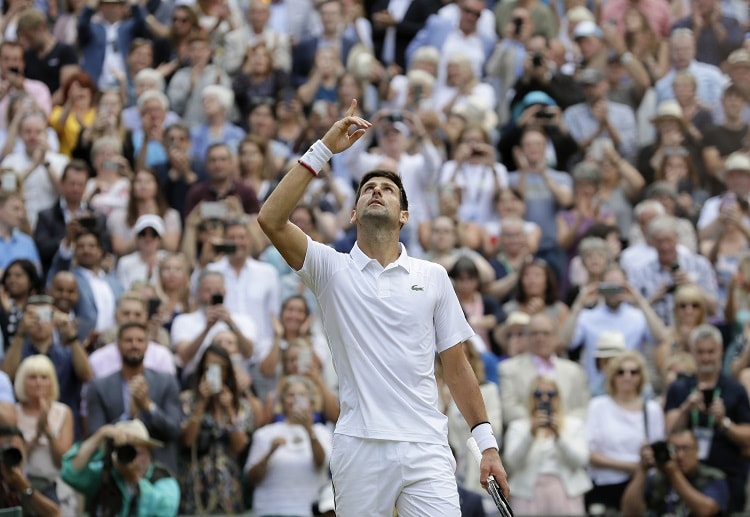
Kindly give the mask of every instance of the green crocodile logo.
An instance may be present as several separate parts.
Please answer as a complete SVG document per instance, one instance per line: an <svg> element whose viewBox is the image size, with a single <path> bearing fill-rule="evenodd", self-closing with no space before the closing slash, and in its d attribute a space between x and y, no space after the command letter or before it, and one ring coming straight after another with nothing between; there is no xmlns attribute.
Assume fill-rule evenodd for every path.
<svg viewBox="0 0 750 517"><path fill-rule="evenodd" d="M411 290L416 291L424 291L424 288L415 284L411 286Z"/></svg>

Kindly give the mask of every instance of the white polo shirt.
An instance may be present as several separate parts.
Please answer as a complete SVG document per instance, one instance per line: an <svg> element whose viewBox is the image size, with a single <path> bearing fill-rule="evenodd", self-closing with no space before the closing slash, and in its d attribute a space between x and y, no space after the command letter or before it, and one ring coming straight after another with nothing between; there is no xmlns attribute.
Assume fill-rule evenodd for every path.
<svg viewBox="0 0 750 517"><path fill-rule="evenodd" d="M338 378L341 413L334 432L350 436L375 439L447 444L447 418L438 409L438 394L434 373L435 353L443 351L470 338L474 334L466 320L445 269L437 264L409 257L402 244L399 258L385 268L365 255L356 244L349 254L340 253L308 238L308 248L303 267L298 273L318 299L321 317L328 337Z"/></svg>

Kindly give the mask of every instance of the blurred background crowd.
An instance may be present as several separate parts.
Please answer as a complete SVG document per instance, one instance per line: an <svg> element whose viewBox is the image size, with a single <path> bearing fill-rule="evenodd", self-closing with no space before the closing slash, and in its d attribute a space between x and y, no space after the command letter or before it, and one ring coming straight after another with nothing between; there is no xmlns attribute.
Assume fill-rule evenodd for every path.
<svg viewBox="0 0 750 517"><path fill-rule="evenodd" d="M410 218L401 235L408 254L444 265L476 337L462 345L477 375L510 478L513 505L519 515L685 514L716 515L744 511L750 459L750 43L750 10L741 0L3 0L0 18L0 449L0 507L22 506L28 515L201 515L251 512L257 516L332 515L332 491L327 481L332 431L339 414L337 380L314 298L257 227L256 213L285 172L358 99L357 111L375 126L313 181L291 220L313 239L347 253L355 241L351 212L358 180L375 167L400 172L410 201ZM464 441L470 433L442 380L439 361L437 403L446 416L465 516L493 514Z"/></svg>

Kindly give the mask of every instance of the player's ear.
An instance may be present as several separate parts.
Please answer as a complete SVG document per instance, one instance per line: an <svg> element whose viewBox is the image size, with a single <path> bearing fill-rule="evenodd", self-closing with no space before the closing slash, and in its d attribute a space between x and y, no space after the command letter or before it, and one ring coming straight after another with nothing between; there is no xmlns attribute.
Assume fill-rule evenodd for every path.
<svg viewBox="0 0 750 517"><path fill-rule="evenodd" d="M402 210L400 213L399 217L399 221L402 226L406 224L408 221L409 216L409 212L407 211Z"/></svg>
<svg viewBox="0 0 750 517"><path fill-rule="evenodd" d="M352 210L350 221L353 224L355 224L357 220L356 210Z"/></svg>

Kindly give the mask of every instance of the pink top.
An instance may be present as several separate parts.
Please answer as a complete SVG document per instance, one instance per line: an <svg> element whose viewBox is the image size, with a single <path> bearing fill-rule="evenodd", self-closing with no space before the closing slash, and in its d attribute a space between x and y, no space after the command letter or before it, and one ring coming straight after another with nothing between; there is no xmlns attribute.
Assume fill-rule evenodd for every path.
<svg viewBox="0 0 750 517"><path fill-rule="evenodd" d="M645 14L653 31L660 37L665 38L669 36L671 29L671 14L669 4L663 0L611 0L603 6L599 22L602 25L611 21L616 21L618 32L623 35L625 31L624 20L624 13L632 7L637 7L639 11Z"/></svg>
<svg viewBox="0 0 750 517"><path fill-rule="evenodd" d="M39 81L30 79L23 79L24 89L30 98L32 98L35 102L44 112L48 117L52 108L51 95L47 86L43 83ZM8 121L7 118L8 107L10 102L11 95L6 95L0 102L0 129L6 129Z"/></svg>

